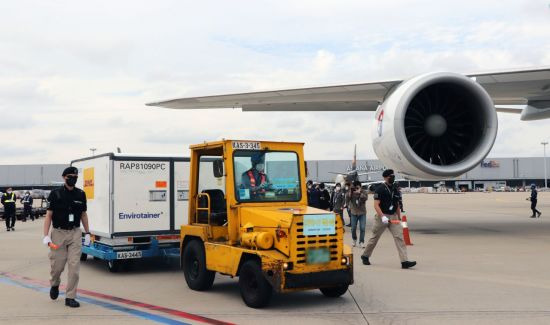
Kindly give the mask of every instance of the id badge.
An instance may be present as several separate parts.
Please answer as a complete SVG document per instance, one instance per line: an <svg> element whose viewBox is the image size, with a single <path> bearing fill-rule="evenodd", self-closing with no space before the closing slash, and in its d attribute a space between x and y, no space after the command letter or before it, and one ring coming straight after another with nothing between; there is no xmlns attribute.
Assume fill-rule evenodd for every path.
<svg viewBox="0 0 550 325"><path fill-rule="evenodd" d="M358 207L359 203L359 200L356 200L356 204Z"/></svg>
<svg viewBox="0 0 550 325"><path fill-rule="evenodd" d="M74 222L74 214L70 213L72 214L69 214L69 222Z"/></svg>
<svg viewBox="0 0 550 325"><path fill-rule="evenodd" d="M394 206L392 205L390 205L389 210L393 210Z"/></svg>

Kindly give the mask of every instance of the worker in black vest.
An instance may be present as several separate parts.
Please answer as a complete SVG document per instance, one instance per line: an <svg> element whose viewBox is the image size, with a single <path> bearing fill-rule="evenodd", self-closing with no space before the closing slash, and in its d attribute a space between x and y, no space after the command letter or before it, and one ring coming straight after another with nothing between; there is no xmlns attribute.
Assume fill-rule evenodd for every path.
<svg viewBox="0 0 550 325"><path fill-rule="evenodd" d="M52 190L48 198L48 206L44 224L44 234L43 243L51 248L49 256L51 265L50 292L50 299L56 300L59 294L60 276L67 263L68 267L68 279L66 293L65 305L73 308L81 305L75 300L79 278L79 270L82 242L82 232L80 228L81 221L85 231L84 245L88 246L90 243L90 237L88 223L86 195L84 191L75 187L78 175L78 169L74 167L68 167L63 171L62 175L65 181L64 185L56 189ZM52 223L53 227L50 238L49 232ZM52 243L58 247L53 249L49 243Z"/></svg>
<svg viewBox="0 0 550 325"><path fill-rule="evenodd" d="M2 194L1 202L4 207L4 215L6 226L7 231L15 231L14 227L16 220L16 196L11 187L6 189L6 193Z"/></svg>
<svg viewBox="0 0 550 325"><path fill-rule="evenodd" d="M409 261L407 255L407 251L403 237L403 229L400 223L401 219L401 214L397 193L397 188L394 183L395 179L394 170L388 169L383 172L384 182L377 187L374 194L374 206L376 213L374 223L372 230L372 235L368 242L366 247L361 257L363 264L370 265L370 258L375 247L379 239L385 230L389 229L393 236L396 247L397 248L402 268L407 269L416 265L416 261Z"/></svg>

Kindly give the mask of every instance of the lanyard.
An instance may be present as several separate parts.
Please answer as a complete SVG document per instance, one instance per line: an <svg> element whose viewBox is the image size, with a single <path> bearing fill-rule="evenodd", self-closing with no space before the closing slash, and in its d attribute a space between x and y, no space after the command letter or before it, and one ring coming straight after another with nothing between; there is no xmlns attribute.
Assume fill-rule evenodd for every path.
<svg viewBox="0 0 550 325"><path fill-rule="evenodd" d="M391 196L391 203L390 203L393 207L393 201L394 193L395 192L391 191L390 190L386 184L385 182L384 185L386 188L388 192Z"/></svg>

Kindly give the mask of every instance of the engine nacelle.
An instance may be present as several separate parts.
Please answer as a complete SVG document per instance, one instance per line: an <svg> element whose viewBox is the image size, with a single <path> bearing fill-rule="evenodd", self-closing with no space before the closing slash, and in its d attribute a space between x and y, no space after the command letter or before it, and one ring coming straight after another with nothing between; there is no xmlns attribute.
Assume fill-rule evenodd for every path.
<svg viewBox="0 0 550 325"><path fill-rule="evenodd" d="M456 177L474 168L486 157L493 145L497 134L498 123L496 111L491 98L481 86L469 78L459 74L444 72L438 72L417 76L398 85L377 109L373 129L373 149L384 165L414 179L436 179Z"/></svg>

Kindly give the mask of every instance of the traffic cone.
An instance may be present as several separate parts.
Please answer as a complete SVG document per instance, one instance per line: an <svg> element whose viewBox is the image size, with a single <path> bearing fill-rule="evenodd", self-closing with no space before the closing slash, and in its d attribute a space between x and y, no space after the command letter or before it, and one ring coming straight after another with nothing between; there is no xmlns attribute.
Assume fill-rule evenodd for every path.
<svg viewBox="0 0 550 325"><path fill-rule="evenodd" d="M411 246L413 245L411 241L408 227L407 222L407 218L404 214L404 216L402 216L402 220L403 234L404 240L406 245Z"/></svg>

